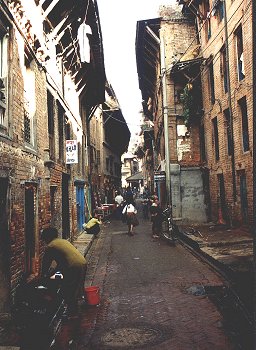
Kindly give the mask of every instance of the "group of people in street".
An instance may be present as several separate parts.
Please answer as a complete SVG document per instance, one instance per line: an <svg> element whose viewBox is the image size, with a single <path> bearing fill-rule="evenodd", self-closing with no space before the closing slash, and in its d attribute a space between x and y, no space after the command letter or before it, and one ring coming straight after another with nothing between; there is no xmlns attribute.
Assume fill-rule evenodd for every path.
<svg viewBox="0 0 256 350"><path fill-rule="evenodd" d="M126 223L128 227L128 231L127 234L133 236L134 234L134 227L136 227L139 223L137 216L137 211L135 203L135 197L130 187L128 187L124 193L124 196L122 196L120 191L117 191L115 198L116 209L115 214L116 219L121 220Z"/></svg>
<svg viewBox="0 0 256 350"><path fill-rule="evenodd" d="M137 216L138 211L136 207L134 195L129 187L124 194L124 198L119 190L116 194L115 200L116 208L116 219L121 220L127 223L129 235L134 235L133 229L139 224ZM150 219L152 223L152 237L157 239L160 235L162 223L162 211L157 195L150 196L149 190L145 189L141 203L142 207L143 219Z"/></svg>

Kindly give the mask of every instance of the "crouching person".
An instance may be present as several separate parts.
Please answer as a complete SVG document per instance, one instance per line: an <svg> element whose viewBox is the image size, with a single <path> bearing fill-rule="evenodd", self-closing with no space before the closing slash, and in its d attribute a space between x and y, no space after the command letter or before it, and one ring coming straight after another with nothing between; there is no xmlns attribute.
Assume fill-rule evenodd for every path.
<svg viewBox="0 0 256 350"><path fill-rule="evenodd" d="M83 228L88 234L92 234L97 235L100 231L100 225L103 223L97 218L96 214L94 218L93 216L86 224L83 224Z"/></svg>
<svg viewBox="0 0 256 350"><path fill-rule="evenodd" d="M60 271L64 277L62 286L63 296L67 306L67 316L76 316L78 312L78 300L83 294L86 269L86 261L84 257L70 242L65 239L58 238L58 233L57 229L53 227L50 227L43 230L41 238L47 245L43 258L42 265L42 275L45 277L51 277L56 271ZM55 266L54 271L50 268L55 261Z"/></svg>

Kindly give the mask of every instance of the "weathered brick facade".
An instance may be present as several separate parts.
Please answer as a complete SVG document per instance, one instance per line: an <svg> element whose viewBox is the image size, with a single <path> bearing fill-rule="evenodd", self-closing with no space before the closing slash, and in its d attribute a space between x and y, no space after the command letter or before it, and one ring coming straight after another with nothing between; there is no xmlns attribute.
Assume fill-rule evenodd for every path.
<svg viewBox="0 0 256 350"><path fill-rule="evenodd" d="M86 118L93 105L104 101L105 79L104 71L97 72L98 86L93 88L93 98L79 94L83 84L87 84L87 91L91 87L86 79L79 77L79 84L73 76L83 67L66 55L60 39L51 36L52 27L49 31L42 15L46 8L42 8L37 1L31 1L29 5L27 1L14 0L0 3L0 39L1 43L0 62L0 222L2 230L0 240L0 278L2 282L0 289L0 312L6 312L10 310L11 299L20 278L23 273L30 279L39 273L42 253L44 248L40 240L40 230L50 225L56 226L62 237L71 240L79 233L85 218L87 208L84 199L88 194L88 166L86 166ZM78 149L78 164L67 164L66 149L66 140L76 140ZM91 23L96 22L97 14L91 1ZM94 69L101 65L103 57L95 56ZM98 40L99 30L95 28L92 35L93 40ZM51 11L47 20L54 26L57 17L51 17ZM62 46L62 62L56 52L56 46L59 51ZM103 97L99 95L97 100L96 92L103 89ZM89 63L82 71L86 73L90 67ZM65 38L66 28L59 38ZM72 25L79 23L76 17ZM73 57L80 59L75 52ZM99 85L102 73L102 86ZM69 13L68 8L61 8ZM73 45L72 39L69 45Z"/></svg>
<svg viewBox="0 0 256 350"><path fill-rule="evenodd" d="M139 74L143 99L151 98L153 107L153 116L155 123L155 137L158 162L164 171L166 156L163 134L164 130L162 116L166 108L163 104L162 95L163 91L161 83L166 78L167 87L166 92L168 107L169 148L171 168L172 196L172 203L182 204L185 187L173 179L180 169L193 168L196 172L200 169L203 181L207 219L221 223L234 224L251 224L253 212L252 202L253 186L252 155L253 145L252 110L253 99L252 90L252 9L251 1L233 0L195 0L189 1L177 0L184 16L176 9L170 11L169 6L160 8L160 36L159 45L165 39L165 63L167 75L159 68L159 64L151 59L156 68L154 73L149 67L147 72L143 67L138 58ZM157 24L152 20L145 23L147 34L154 38L152 32ZM175 214L180 212L182 217L188 214L180 206L180 210L173 208ZM149 45L150 38L145 36L145 47ZM152 97L153 89L147 81L148 76L154 89L154 96ZM185 117L188 133L183 127ZM192 23L197 23L197 30ZM201 103L198 103L202 92ZM175 200L173 194L178 195Z"/></svg>
<svg viewBox="0 0 256 350"><path fill-rule="evenodd" d="M181 100L186 87L191 85L195 92L200 90L200 60L197 60L198 53L194 56L185 59L181 65L177 65L191 43L197 48L196 29L193 20L182 13L180 6L161 6L159 13L159 23L155 20L145 21L145 30L139 22L138 30L146 32L144 41L145 49L140 53L141 44L139 35L144 36L138 32L138 51L145 59L144 66L149 60L148 56L155 56L151 60L151 66L154 65L154 71L148 68L151 75L145 71L138 58L136 63L141 66L140 79L146 78L141 85L143 100L152 101L148 106L148 110L144 111L146 118L152 118L154 125L154 146L152 150L154 169L166 172L166 183L155 183L155 188L163 207L168 203L172 205L172 213L175 220L190 221L206 222L206 216L205 200L203 193L203 175L201 169L201 146L200 139L201 95L194 102L195 107L190 112L190 118L187 122L184 117L184 107ZM168 169L170 165L170 189L168 194ZM169 165L166 149L167 141L169 152ZM157 23L159 27L159 37L157 38ZM151 46L151 55L147 54ZM168 138L164 137L168 129ZM145 146L150 150L150 143Z"/></svg>
<svg viewBox="0 0 256 350"><path fill-rule="evenodd" d="M219 220L230 223L238 222L246 224L252 222L252 195L253 191L252 164L253 135L252 131L252 105L253 101L252 88L252 16L251 1L233 0L227 0L223 2L218 2L210 1L208 19L202 18L198 22L202 29L200 35L203 55L206 60L202 72L202 89L204 109L204 121L207 167L209 169L210 199L213 220ZM223 57L226 56L229 67L230 87L225 89L225 81L228 68ZM214 84L215 100L212 102L210 81ZM206 14L206 0L199 7L202 14ZM230 152L228 146L228 132L233 140ZM230 110L230 122L225 115L226 110ZM244 72L239 76L238 59L240 58L240 69ZM211 66L213 70L213 78L208 74ZM211 36L207 37L210 22ZM216 147L220 153L216 158ZM242 114L241 105L244 110L244 118ZM215 132L214 129L214 117L216 121ZM217 131L218 139L213 135ZM228 51L223 50L227 45ZM225 16L225 5L226 7L226 19ZM245 145L242 140L246 141Z"/></svg>

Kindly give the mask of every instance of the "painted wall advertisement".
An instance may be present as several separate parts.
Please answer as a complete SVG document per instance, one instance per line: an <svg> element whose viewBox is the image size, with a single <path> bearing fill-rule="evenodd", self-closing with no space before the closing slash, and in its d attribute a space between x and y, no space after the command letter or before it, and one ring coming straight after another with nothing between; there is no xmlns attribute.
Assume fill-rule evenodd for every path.
<svg viewBox="0 0 256 350"><path fill-rule="evenodd" d="M78 162L78 153L77 140L66 140L66 164L77 164Z"/></svg>

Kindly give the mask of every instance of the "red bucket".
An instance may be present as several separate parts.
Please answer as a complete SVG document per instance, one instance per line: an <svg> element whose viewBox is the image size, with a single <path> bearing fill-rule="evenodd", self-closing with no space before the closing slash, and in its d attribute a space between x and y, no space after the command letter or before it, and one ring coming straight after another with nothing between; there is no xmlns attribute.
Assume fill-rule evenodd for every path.
<svg viewBox="0 0 256 350"><path fill-rule="evenodd" d="M96 286L92 286L90 287L86 287L85 290L86 299L88 304L91 305L96 305L100 304L100 288Z"/></svg>

